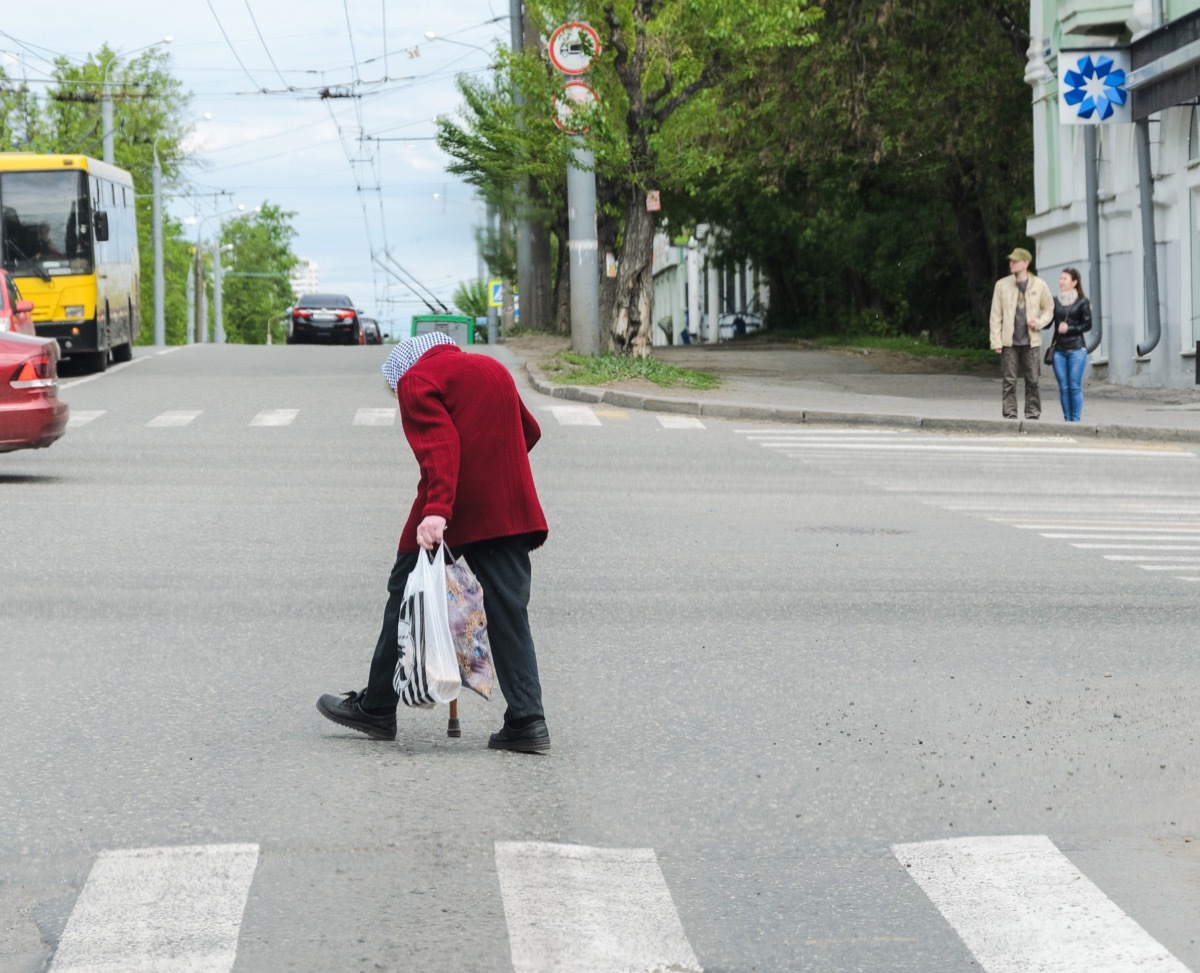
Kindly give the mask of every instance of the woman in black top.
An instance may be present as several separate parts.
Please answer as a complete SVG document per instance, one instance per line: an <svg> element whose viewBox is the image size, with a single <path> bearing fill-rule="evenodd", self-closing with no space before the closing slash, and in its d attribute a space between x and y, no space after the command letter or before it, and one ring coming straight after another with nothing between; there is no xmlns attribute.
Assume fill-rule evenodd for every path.
<svg viewBox="0 0 1200 973"><path fill-rule="evenodd" d="M1078 270L1067 267L1060 275L1060 295L1055 299L1053 368L1059 388L1064 420L1068 422L1080 422L1083 402L1082 382L1088 354L1083 335L1091 329L1092 323L1090 302L1084 293Z"/></svg>

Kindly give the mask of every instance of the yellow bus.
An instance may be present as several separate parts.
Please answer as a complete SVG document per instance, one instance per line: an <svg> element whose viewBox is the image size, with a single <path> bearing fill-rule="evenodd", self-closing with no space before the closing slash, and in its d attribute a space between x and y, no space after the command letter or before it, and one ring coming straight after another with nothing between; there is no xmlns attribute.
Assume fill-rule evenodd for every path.
<svg viewBox="0 0 1200 973"><path fill-rule="evenodd" d="M121 362L132 359L132 347L140 330L140 281L133 179L127 171L86 156L0 152L0 262L16 280L22 296L34 302L34 323L37 335L57 338L63 356L89 371L104 371L110 361Z"/></svg>

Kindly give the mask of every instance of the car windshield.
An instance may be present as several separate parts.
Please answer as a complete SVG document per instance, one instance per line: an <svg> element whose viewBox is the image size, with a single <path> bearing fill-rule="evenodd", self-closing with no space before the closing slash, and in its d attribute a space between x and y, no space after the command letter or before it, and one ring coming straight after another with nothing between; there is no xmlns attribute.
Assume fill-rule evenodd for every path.
<svg viewBox="0 0 1200 973"><path fill-rule="evenodd" d="M302 296L298 302L296 307L317 308L351 308L353 306L348 296L331 294L310 294Z"/></svg>
<svg viewBox="0 0 1200 973"><path fill-rule="evenodd" d="M3 267L16 275L35 275L47 280L51 275L89 273L92 268L90 221L85 173L78 171L29 172L0 172L0 251Z"/></svg>

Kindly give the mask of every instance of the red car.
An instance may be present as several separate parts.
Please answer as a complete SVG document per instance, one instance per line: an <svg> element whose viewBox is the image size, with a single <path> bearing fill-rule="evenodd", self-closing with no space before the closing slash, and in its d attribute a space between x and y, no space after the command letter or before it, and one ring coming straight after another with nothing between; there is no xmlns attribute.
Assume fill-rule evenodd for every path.
<svg viewBox="0 0 1200 973"><path fill-rule="evenodd" d="M64 434L69 416L69 406L58 398L57 363L60 355L56 339L32 337L12 332L0 332L0 452L49 446Z"/></svg>
<svg viewBox="0 0 1200 973"><path fill-rule="evenodd" d="M5 270L0 269L0 332L14 332L33 336L36 332L32 315L35 303L22 299L15 283Z"/></svg>

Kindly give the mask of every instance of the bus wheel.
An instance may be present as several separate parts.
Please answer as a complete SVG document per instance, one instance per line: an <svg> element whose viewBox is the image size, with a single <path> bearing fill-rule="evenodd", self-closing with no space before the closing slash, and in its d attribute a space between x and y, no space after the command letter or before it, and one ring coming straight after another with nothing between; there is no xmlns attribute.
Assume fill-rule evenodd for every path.
<svg viewBox="0 0 1200 973"><path fill-rule="evenodd" d="M131 361L133 357L133 353L132 344L128 342L113 347L112 352L112 359L114 363L123 363Z"/></svg>
<svg viewBox="0 0 1200 973"><path fill-rule="evenodd" d="M86 371L94 373L103 372L107 370L108 364L108 350L101 351L78 356L83 360Z"/></svg>

